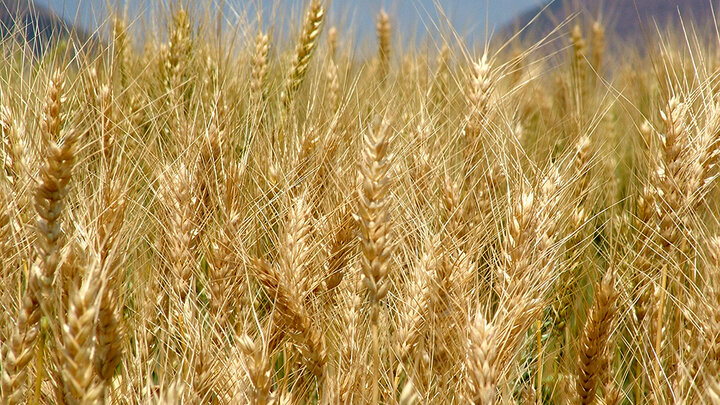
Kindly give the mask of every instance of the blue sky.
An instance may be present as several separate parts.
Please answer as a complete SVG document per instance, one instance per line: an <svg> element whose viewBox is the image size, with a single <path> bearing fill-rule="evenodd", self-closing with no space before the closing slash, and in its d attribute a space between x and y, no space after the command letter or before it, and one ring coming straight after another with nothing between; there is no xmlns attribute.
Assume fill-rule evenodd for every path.
<svg viewBox="0 0 720 405"><path fill-rule="evenodd" d="M515 15L532 7L541 4L544 0L399 0L395 1L381 0L332 0L330 22L340 25L340 16L345 16L363 34L371 32L374 26L373 22L375 14L383 7L388 10L403 32L419 32L436 31L432 24L438 20L436 4L440 5L453 27L459 32L483 39L485 31L491 31L501 26ZM101 24L106 14L105 3L127 5L131 16L150 17L153 12L167 5L170 0L34 0L39 4L48 6L69 21L80 21L81 25L91 30ZM225 3L226 24L231 25L237 20L236 14L262 3L265 14L265 24L273 24L272 11L284 16L298 16L301 6L307 2L303 0L198 0L203 2Z"/></svg>

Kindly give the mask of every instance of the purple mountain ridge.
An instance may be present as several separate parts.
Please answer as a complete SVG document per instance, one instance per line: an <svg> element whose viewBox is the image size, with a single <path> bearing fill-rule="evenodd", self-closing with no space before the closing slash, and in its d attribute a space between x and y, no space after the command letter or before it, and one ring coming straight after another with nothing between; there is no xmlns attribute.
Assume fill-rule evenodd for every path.
<svg viewBox="0 0 720 405"><path fill-rule="evenodd" d="M539 39L550 33L561 23L567 22L571 18L566 29L560 32L567 32L576 21L588 28L587 22L601 21L607 32L624 40L641 41L645 38L655 38L656 32L664 33L668 27L680 28L682 23L687 27L713 23L715 13L720 12L720 0L555 0L541 13L542 7L537 7L519 15L500 30L501 36L508 37L535 19L523 32L522 37L532 39Z"/></svg>
<svg viewBox="0 0 720 405"><path fill-rule="evenodd" d="M35 3L31 0L0 0L0 38L16 37L38 56L44 53L53 42L63 38L76 38L80 43L84 43L91 37L85 31L68 23L44 6Z"/></svg>

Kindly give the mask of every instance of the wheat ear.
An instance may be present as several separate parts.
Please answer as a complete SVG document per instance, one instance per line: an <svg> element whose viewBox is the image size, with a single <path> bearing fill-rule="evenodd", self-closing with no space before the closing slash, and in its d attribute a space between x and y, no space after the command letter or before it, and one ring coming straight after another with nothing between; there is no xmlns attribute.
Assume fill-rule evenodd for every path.
<svg viewBox="0 0 720 405"><path fill-rule="evenodd" d="M242 335L238 342L240 349L247 358L248 368L248 372L252 388L249 395L251 405L262 405L270 403L270 395L272 380L272 374L271 363L265 350L261 348L247 335Z"/></svg>
<svg viewBox="0 0 720 405"><path fill-rule="evenodd" d="M523 192L513 204L506 237L502 244L503 263L500 269L499 304L493 320L498 336L498 352L499 364L504 364L517 353L518 347L530 326L542 315L541 309L546 289L550 286L555 275L555 263L557 252L555 241L557 222L553 214L557 208L559 197L557 193L559 181L559 175L554 169L547 178L543 180L541 189L537 192Z"/></svg>
<svg viewBox="0 0 720 405"><path fill-rule="evenodd" d="M97 319L95 365L97 373L105 386L109 385L122 356L124 328L121 310L123 303L117 292L122 276L121 269L123 264L118 244L125 219L126 200L124 196L126 191L119 182L109 180L103 183L101 190L101 211L97 220L97 233L96 244L99 257L99 263L105 283L99 291L100 296Z"/></svg>
<svg viewBox="0 0 720 405"><path fill-rule="evenodd" d="M128 38L128 31L126 19L118 15L113 17L112 24L113 52L113 67L114 71L118 72L120 76L120 84L123 89L127 88L128 84L128 70L131 66L131 55L130 42Z"/></svg>
<svg viewBox="0 0 720 405"><path fill-rule="evenodd" d="M230 315L236 308L238 291L239 273L243 267L242 259L237 253L240 240L238 236L240 228L240 215L230 209L217 239L212 245L208 253L208 274L211 294L210 301L210 308L220 325L226 325Z"/></svg>
<svg viewBox="0 0 720 405"><path fill-rule="evenodd" d="M335 225L332 238L327 249L327 258L324 265L324 273L325 275L324 286L326 290L331 291L335 289L340 283L345 275L345 268L350 259L351 253L352 242L354 235L351 220L352 218L350 212L343 207L338 216L339 220Z"/></svg>
<svg viewBox="0 0 720 405"><path fill-rule="evenodd" d="M298 345L306 365L315 376L319 378L323 377L326 356L322 341L322 335L316 327L302 301L300 294L296 285L289 285L285 277L281 276L277 269L263 261L256 261L255 265L258 279L265 289L272 300L281 322L288 330L288 334L292 341Z"/></svg>
<svg viewBox="0 0 720 405"><path fill-rule="evenodd" d="M328 84L327 103L327 107L329 112L333 114L337 111L339 105L339 101L341 96L340 91L340 85L338 73L338 68L333 60L328 60L326 71L326 79Z"/></svg>
<svg viewBox="0 0 720 405"><path fill-rule="evenodd" d="M681 236L678 216L683 207L683 199L685 191L683 173L685 165L684 152L689 141L686 126L687 106L674 96L668 103L668 109L660 112L667 132L661 136L662 146L661 159L662 163L658 187L662 193L661 205L660 234L662 238L662 244L665 249L670 249L674 246L678 246Z"/></svg>
<svg viewBox="0 0 720 405"><path fill-rule="evenodd" d="M0 148L2 148L3 175L7 178L17 193L20 188L20 181L28 173L27 164L25 158L25 146L22 138L24 129L21 123L16 120L10 107L4 97L0 106Z"/></svg>
<svg viewBox="0 0 720 405"><path fill-rule="evenodd" d="M390 238L389 197L389 172L391 168L391 158L388 152L391 132L388 121L383 120L378 130L368 130L364 138L361 163L359 169L361 188L359 195L358 212L356 216L361 234L362 262L363 282L369 293L369 298L374 308L372 318L372 323L377 323L378 309L377 304L387 293L388 284L384 283L388 270L392 244Z"/></svg>
<svg viewBox="0 0 720 405"><path fill-rule="evenodd" d="M51 310L51 299L53 295L52 283L58 266L61 230L61 217L75 159L75 146L78 139L77 132L70 132L60 146L56 143L64 124L64 119L62 111L64 77L58 71L50 81L41 126L41 133L45 148L45 161L40 171L39 182L35 191L35 206L38 216L37 220L36 261L31 270L27 288L23 297L17 322L5 354L6 359L2 372L3 401L9 404L17 403L23 400L23 387L27 378L28 365L33 356L34 345L38 336L38 324L41 314L41 309L46 312Z"/></svg>
<svg viewBox="0 0 720 405"><path fill-rule="evenodd" d="M181 85L182 79L187 62L190 60L193 47L191 22L188 13L184 8L181 8L173 15L171 29L169 34L167 50L167 57L164 63L166 87L171 93L175 95L184 93L182 88L177 94L175 87Z"/></svg>
<svg viewBox="0 0 720 405"><path fill-rule="evenodd" d="M328 30L327 42L328 44L328 52L330 60L335 60L336 58L338 43L338 30L336 26L331 26Z"/></svg>
<svg viewBox="0 0 720 405"><path fill-rule="evenodd" d="M163 177L159 194L166 211L166 233L162 239L164 250L165 260L171 272L169 275L174 292L182 302L191 292L193 287L192 282L198 231L197 226L194 222L197 210L197 201L193 198L191 190L192 178L190 171L183 165L173 174L167 173Z"/></svg>
<svg viewBox="0 0 720 405"><path fill-rule="evenodd" d="M100 297L98 311L96 331L96 349L94 357L95 370L105 387L109 387L116 370L122 359L123 351L123 338L125 330L120 309L117 303L117 296L111 288L111 283L105 285Z"/></svg>
<svg viewBox="0 0 720 405"><path fill-rule="evenodd" d="M288 108L301 85L303 81L312 56L317 45L319 35L321 34L325 13L321 0L312 0L307 11L301 34L295 50L295 54L292 64L281 99L283 105Z"/></svg>
<svg viewBox="0 0 720 405"><path fill-rule="evenodd" d="M115 148L116 139L116 135L114 130L117 119L115 116L114 99L110 85L104 84L99 87L96 96L96 102L99 108L99 122L101 134L101 148L104 159L107 164L112 164L113 153Z"/></svg>
<svg viewBox="0 0 720 405"><path fill-rule="evenodd" d="M606 356L609 349L608 345L617 314L615 303L617 296L615 284L615 278L613 270L609 270L604 276L601 282L596 289L594 302L584 328L580 344L576 386L578 401L583 405L594 403L597 389L607 370Z"/></svg>
<svg viewBox="0 0 720 405"><path fill-rule="evenodd" d="M94 323L98 308L97 298L101 278L97 271L91 271L87 275L81 287L71 295L70 306L68 310L67 319L62 329L62 340L63 344L62 353L63 360L62 367L62 375L64 384L66 401L70 404L79 404L86 405L103 403L103 385L98 383L92 362Z"/></svg>
<svg viewBox="0 0 720 405"><path fill-rule="evenodd" d="M572 306L573 295L576 290L576 283L579 276L578 271L580 267L580 257L582 253L582 247L584 234L580 231L588 216L585 205L587 198L590 177L588 165L590 154L591 142L589 136L585 135L579 138L575 146L575 157L573 161L572 176L575 181L575 192L577 199L570 218L568 233L573 235L565 244L570 256L570 260L566 270L561 274L559 284L559 299L557 303L557 318L556 325L559 332L564 332L568 325L568 319L572 314L571 310Z"/></svg>
<svg viewBox="0 0 720 405"><path fill-rule="evenodd" d="M391 52L391 43L392 29L390 19L387 13L383 10L381 10L377 19L376 27L378 42L378 79L380 83L384 83L389 73Z"/></svg>
<svg viewBox="0 0 720 405"><path fill-rule="evenodd" d="M661 238L661 246L669 259L676 256L682 240L683 222L680 212L683 208L686 185L683 176L684 163L683 154L688 141L687 127L685 122L687 114L687 105L681 102L678 97L674 97L669 100L667 109L660 114L664 122L666 133L661 136L662 145L661 152L661 165L658 171L659 213L659 234ZM673 276L668 274L670 264L664 263L661 270L656 309L655 325L653 347L658 360L654 362L654 370L655 386L659 386L660 371L662 364L663 323L665 316L668 281Z"/></svg>
<svg viewBox="0 0 720 405"><path fill-rule="evenodd" d="M250 82L251 104L255 109L261 110L262 102L264 95L264 88L265 78L267 74L268 66L269 36L261 31L258 31L255 41L255 47L253 55L251 59L251 77Z"/></svg>
<svg viewBox="0 0 720 405"><path fill-rule="evenodd" d="M361 184L356 220L359 224L362 255L361 262L364 285L367 291L371 309L370 320L373 342L373 365L374 375L378 375L379 371L378 321L380 309L380 301L386 296L389 285L385 280L388 273L392 248L389 212L389 172L391 168L391 159L388 153L391 131L388 121L383 119L378 130L368 130L364 136L362 155L359 171L359 177ZM372 396L376 404L379 400L379 389L377 379L373 379Z"/></svg>
<svg viewBox="0 0 720 405"><path fill-rule="evenodd" d="M451 56L451 50L447 43L444 42L436 59L436 68L433 77L434 81L434 85L432 88L434 101L439 108L441 108L447 97L448 93L448 88L451 78L450 66Z"/></svg>
<svg viewBox="0 0 720 405"><path fill-rule="evenodd" d="M256 260L255 265L258 279L265 289L270 299L274 301L276 311L290 338L299 348L307 368L319 379L323 378L327 358L321 331L311 317L304 300L310 275L308 266L310 253L308 243L310 229L308 208L305 204L304 197L300 196L294 200L292 209L289 215L279 254L277 266L273 266L262 260Z"/></svg>
<svg viewBox="0 0 720 405"><path fill-rule="evenodd" d="M603 25L598 21L593 23L592 30L592 47L591 62L594 69L596 73L601 73L603 66L603 59L605 51L605 29Z"/></svg>
<svg viewBox="0 0 720 405"><path fill-rule="evenodd" d="M491 74L491 66L486 53L479 60L473 63L473 68L470 80L470 84L467 98L467 102L469 107L468 120L469 124L474 130L480 126L489 106L489 102L494 83Z"/></svg>
<svg viewBox="0 0 720 405"><path fill-rule="evenodd" d="M497 349L495 339L495 331L492 324L487 323L481 312L478 312L470 329L469 346L467 356L466 365L468 372L468 389L471 401L476 404L489 405L495 403L497 395L497 386L498 372L496 363L497 359Z"/></svg>
<svg viewBox="0 0 720 405"><path fill-rule="evenodd" d="M585 68L585 60L587 48L586 42L583 36L582 30L579 24L575 24L572 29L570 35L570 40L573 52L572 59L572 65L576 81L577 79L577 84L581 89L584 85L586 75Z"/></svg>
<svg viewBox="0 0 720 405"><path fill-rule="evenodd" d="M465 163L469 169L475 171L479 159L481 155L482 140L480 135L484 124L486 123L488 115L491 109L491 105L490 101L495 85L491 70L492 66L485 53L478 61L473 63L469 86L467 92L466 101L468 105L468 109L465 126L463 133Z"/></svg>
<svg viewBox="0 0 720 405"><path fill-rule="evenodd" d="M60 135L64 121L62 110L63 96L63 75L57 72L50 83L42 124L42 137L45 147L45 161L39 173L39 183L35 191L34 201L37 214L37 263L40 269L40 279L42 294L46 297L51 297L51 285L58 265L61 233L61 218L65 202L65 198L68 193L72 170L75 162L76 146L79 137L77 131L70 131L65 137L61 145L56 142Z"/></svg>
<svg viewBox="0 0 720 405"><path fill-rule="evenodd" d="M39 332L38 323L41 317L37 268L34 267L21 302L19 313L13 330L10 339L5 343L4 348L2 368L2 393L0 402L4 405L13 405L23 403L25 394L25 385L30 369L30 362L33 358L36 340Z"/></svg>

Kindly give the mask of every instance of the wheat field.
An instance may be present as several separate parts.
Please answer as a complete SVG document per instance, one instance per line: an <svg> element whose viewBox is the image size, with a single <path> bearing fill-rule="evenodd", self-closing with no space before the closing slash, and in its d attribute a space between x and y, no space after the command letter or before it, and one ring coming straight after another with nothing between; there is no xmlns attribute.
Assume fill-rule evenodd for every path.
<svg viewBox="0 0 720 405"><path fill-rule="evenodd" d="M119 12L104 23L107 39L98 44L63 42L38 57L12 36L3 41L0 71L0 323L2 404L345 404L528 403L567 404L720 404L720 208L716 183L720 153L720 37L713 30L657 29L651 46L618 48L601 20L578 19L561 22L551 36L534 43L523 38L472 45L451 30L421 44L404 43L391 15L378 9L372 51L361 49L354 34L328 20L328 3L312 0L290 25L291 40L283 41L254 17L241 22L233 35L217 36L213 20L197 10L171 6L153 22L159 29L138 41L131 22Z"/></svg>

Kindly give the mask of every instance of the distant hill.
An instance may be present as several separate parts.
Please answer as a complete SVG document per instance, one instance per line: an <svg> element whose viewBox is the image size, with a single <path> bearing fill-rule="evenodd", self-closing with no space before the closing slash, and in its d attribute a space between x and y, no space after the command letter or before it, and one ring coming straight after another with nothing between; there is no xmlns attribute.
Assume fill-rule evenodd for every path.
<svg viewBox="0 0 720 405"><path fill-rule="evenodd" d="M43 54L53 42L59 39L72 37L84 44L91 36L83 30L68 23L45 7L35 3L31 0L0 0L0 38L6 39L10 36L16 36L22 41L37 55Z"/></svg>
<svg viewBox="0 0 720 405"><path fill-rule="evenodd" d="M539 16L528 28L523 37L531 36L532 39L539 39L551 32L560 23L564 22L570 16L575 16L581 21L594 21L598 19L603 23L607 31L617 35L620 39L631 40L640 40L644 37L641 30L645 29L649 34L654 34L656 30L656 22L662 31L668 24L679 26L680 22L680 15L686 24L691 21L695 23L708 23L712 21L713 11L720 12L720 0L555 0L538 16L543 7L538 7L521 14L505 26L500 32L502 37L507 37L529 23L534 17Z"/></svg>

